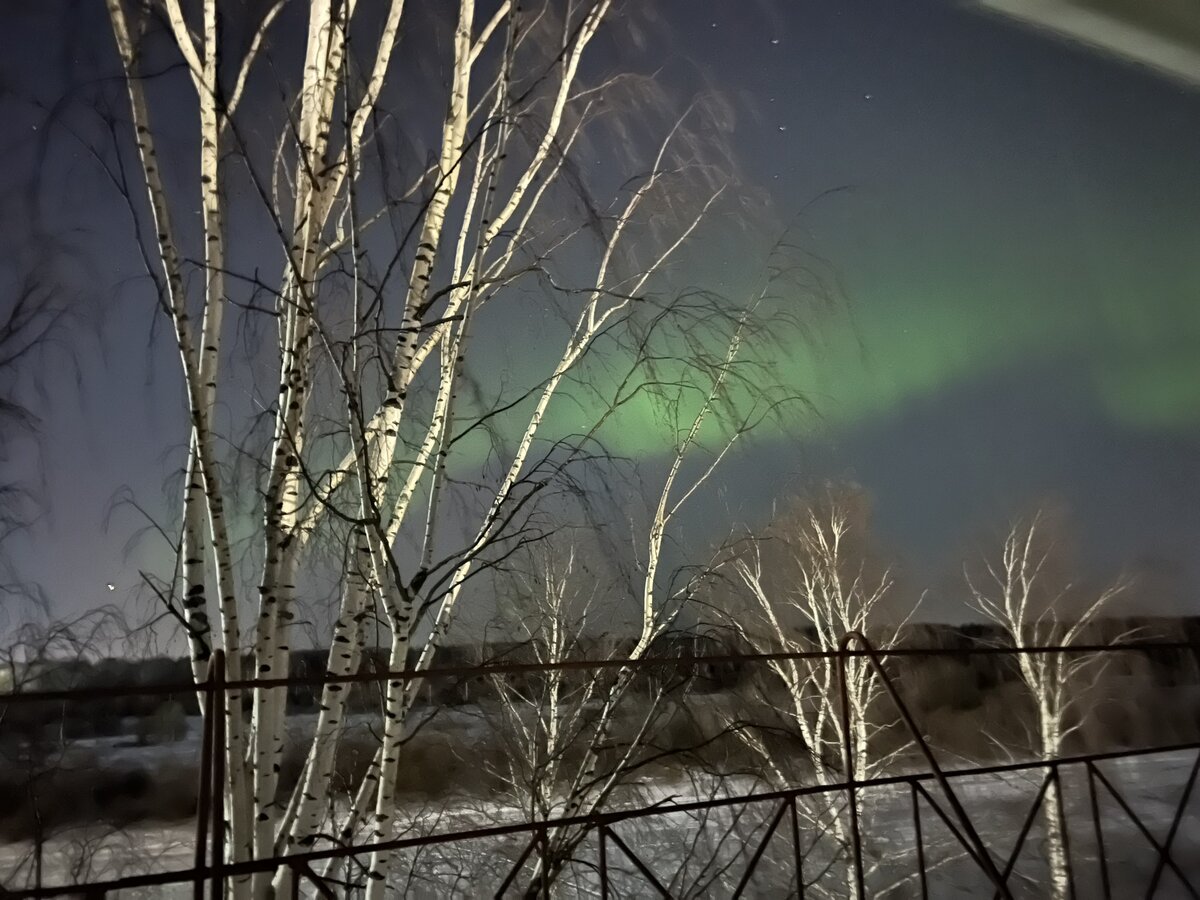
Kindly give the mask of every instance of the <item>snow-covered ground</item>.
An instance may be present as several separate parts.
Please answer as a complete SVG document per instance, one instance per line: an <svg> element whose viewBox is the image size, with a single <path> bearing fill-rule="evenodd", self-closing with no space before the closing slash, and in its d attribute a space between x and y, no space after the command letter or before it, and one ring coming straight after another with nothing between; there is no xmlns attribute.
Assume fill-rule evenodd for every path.
<svg viewBox="0 0 1200 900"><path fill-rule="evenodd" d="M674 778L645 785L640 802L662 804L656 815L615 823L613 830L676 896L728 896L739 880L779 804L762 802L699 813L670 812L669 804L695 799L698 788L709 795L734 796L754 790L750 780L696 781ZM55 836L43 850L46 883L76 882L82 877L111 878L143 872L187 869L192 863L192 822L115 831L95 827L71 829ZM486 896L492 894L529 841L528 834L459 842L403 852L396 866L398 894L418 898ZM861 796L868 897L920 897L912 804L908 786L866 787ZM1099 766L1158 840L1164 840L1196 756L1190 752L1107 760ZM952 782L975 827L1003 866L1040 785L1038 772L956 778ZM1112 897L1143 896L1156 863L1156 851L1116 802L1101 787L1099 806ZM991 896L987 881L930 807L921 808L930 897ZM1079 897L1102 897L1097 844L1085 774L1081 765L1063 770L1073 871ZM518 811L495 800L452 804L406 803L402 815L413 835L446 832L520 820ZM835 857L833 838L802 821L805 814L821 815L823 801L813 798L801 806L801 847L807 896L845 896L845 862ZM795 871L790 816L784 815L749 884L745 895L767 898L795 896ZM1200 801L1193 798L1175 837L1171 854L1193 883L1200 885ZM1012 884L1014 897L1047 896L1037 823L1020 854ZM582 861L564 875L559 886L561 896L596 896L598 841L593 833L576 854ZM650 885L612 842L607 846L611 897L653 896ZM31 874L31 847L20 843L0 846L0 876L5 887L25 886ZM184 897L190 885L125 892L127 897ZM1157 897L1192 896L1168 868ZM936 785L926 781L930 793L948 810ZM186 756L187 744L173 750Z"/></svg>

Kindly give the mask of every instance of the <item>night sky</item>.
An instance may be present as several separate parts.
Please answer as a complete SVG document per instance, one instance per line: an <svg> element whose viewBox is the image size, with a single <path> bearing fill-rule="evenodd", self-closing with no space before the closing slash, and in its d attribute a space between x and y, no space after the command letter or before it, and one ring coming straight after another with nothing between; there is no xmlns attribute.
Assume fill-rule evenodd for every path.
<svg viewBox="0 0 1200 900"><path fill-rule="evenodd" d="M645 46L605 47L596 71L627 61L674 91L715 91L729 104L730 139L747 192L765 200L765 219L829 263L844 303L809 336L779 350L773 363L786 384L809 397L817 411L761 433L725 472L722 491L699 508L688 539L695 547L725 532L728 522L761 523L774 496L827 477L854 479L872 493L881 537L925 583L950 575L986 532L1043 497L1062 500L1073 510L1086 560L1098 570L1149 559L1197 584L1200 508L1200 93L1138 68L951 3L664 2ZM101 4L25 3L0 37L5 131L5 197L23 197L37 159L51 176L32 220L14 201L0 223L22 246L36 244L29 220L73 250L55 258L60 282L81 296L69 354L51 353L36 408L43 418L40 467L48 487L46 519L15 547L27 575L43 585L60 614L110 600L134 587L146 550L122 557L137 524L126 512L102 529L108 502L125 486L152 508L162 509L183 454L177 363L167 340L150 352L149 300L120 205L84 154L61 132L44 145L34 129L46 116L23 100L30 93L51 104L72 80L119 71ZM711 233L688 277L736 295L749 275ZM654 456L637 428L608 435L616 451ZM927 610L932 618L954 618L956 606ZM1200 613L1194 589L1185 609Z"/></svg>

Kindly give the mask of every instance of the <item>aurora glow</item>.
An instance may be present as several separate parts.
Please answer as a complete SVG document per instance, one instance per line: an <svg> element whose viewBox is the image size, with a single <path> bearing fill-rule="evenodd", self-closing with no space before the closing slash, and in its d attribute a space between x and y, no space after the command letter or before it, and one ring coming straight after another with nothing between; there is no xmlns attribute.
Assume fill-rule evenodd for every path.
<svg viewBox="0 0 1200 900"><path fill-rule="evenodd" d="M786 349L770 354L769 361L783 386L811 402L813 412L798 408L783 422L763 426L777 440L791 440L816 433L835 434L845 427L901 413L908 402L936 397L940 391L999 372L1044 368L1053 363L1070 363L1087 385L1078 402L1097 407L1113 427L1193 435L1200 426L1200 301L1200 267L1189 263L1184 246L1177 247L1178 271L1157 273L1138 286L1118 255L1101 274L1106 285L1102 296L1088 295L1077 285L1040 284L1036 273L1001 284L973 283L969 273L920 279L898 272L894 278L884 274L855 289L844 309L824 317L811 336L794 335ZM606 444L620 454L634 456L666 452L672 440L652 399L644 398L625 409L604 432ZM553 430L561 434L582 430L595 418L596 410L560 402ZM1134 253L1137 242L1132 240L1122 249Z"/></svg>
<svg viewBox="0 0 1200 900"><path fill-rule="evenodd" d="M666 90L718 92L728 104L728 127L745 191L766 198L769 222L753 237L737 237L736 203L722 211L670 287L710 286L733 298L752 290L768 238L785 230L830 264L844 285L844 304L768 358L786 389L805 395L815 408L764 429L726 475L719 515L755 520L782 486L827 475L858 478L878 497L881 524L901 554L950 564L963 535L1044 491L1058 492L1076 506L1095 557L1124 559L1143 553L1190 561L1200 543L1200 108L1200 93L1141 70L938 0L762 3L663 6L660 19L670 42L606 48L612 69L627 63L657 71ZM127 532L96 533L106 503L120 484L153 503L174 471L178 378L170 347L148 359L136 253L114 223L123 213L75 147L53 144L48 165L62 189L44 200L47 218L79 235L92 263L73 280L100 295L107 322L98 341L82 339L78 364L96 386L83 404L65 367L48 380L44 428L51 517L45 533L27 547L32 574L54 596L87 606L108 580L128 589L132 577L115 573ZM113 74L107 43L49 71L42 50L70 21L75 46L91 47L91 34L105 34L102 3L77 14L66 1L24 11L0 37L3 75L53 103L77 80ZM653 467L672 443L659 409L646 399L626 406L601 434L607 447ZM516 386L554 351L554 340L530 347L531 320L494 331L495 353ZM23 105L9 114L14 142L5 187L23 189L39 157L38 113ZM547 435L581 431L597 413L564 397L552 404ZM86 411L96 396L121 398L108 416ZM479 464L483 441L460 445L462 465ZM65 547L74 565L60 566Z"/></svg>

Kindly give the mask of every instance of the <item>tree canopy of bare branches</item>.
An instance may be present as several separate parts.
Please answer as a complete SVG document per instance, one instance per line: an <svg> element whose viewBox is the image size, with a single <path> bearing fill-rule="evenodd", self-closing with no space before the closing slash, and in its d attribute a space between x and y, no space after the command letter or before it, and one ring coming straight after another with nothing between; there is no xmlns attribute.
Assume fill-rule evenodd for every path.
<svg viewBox="0 0 1200 900"><path fill-rule="evenodd" d="M113 120L119 159L109 175L127 200L135 238L178 351L189 429L174 584L161 592L184 627L197 680L217 646L226 650L227 678L285 675L300 621L320 619L313 585L328 585L335 599L314 639L330 647L326 670L334 677L355 671L377 633L388 647L388 668L429 668L482 574L548 533L554 497L577 490L580 469L605 462L607 425L632 412L663 428L665 469L639 550L635 656L645 653L688 587L663 595L662 545L679 512L748 430L780 406L754 356L770 272L743 297L725 298L670 282L688 247L722 203L738 203L718 142L695 140L712 110L702 98L679 108L663 105L654 81L625 72L599 77L588 61L615 21L614 2L405 5L328 0L239 6L234 14L213 0L105 0L123 78L125 114ZM327 684L300 783L289 795L278 789L287 702L283 689L229 696L226 757L231 858L246 859L312 843L329 832L331 778L346 706L342 686ZM388 681L379 747L338 828L384 842L396 833L395 791L407 716L421 683ZM367 896L385 896L389 858L376 853L368 867ZM236 896L269 896L271 877L233 885Z"/></svg>
<svg viewBox="0 0 1200 900"><path fill-rule="evenodd" d="M1062 515L1040 510L1013 523L996 558L986 559L981 565L964 567L974 608L1000 627L1014 647L1070 646L1087 643L1094 626L1113 601L1128 590L1131 582L1123 576L1110 584L1093 590L1075 579L1065 547L1065 524ZM1073 723L1068 715L1082 695L1085 681L1096 677L1106 661L1093 654L1055 653L1017 655L1021 678L1037 709L1031 749L1043 760L1061 756L1064 741L1081 723L1077 717ZM1047 786L1042 815L1044 826L1052 894L1056 899L1070 896L1070 884L1061 789L1057 781Z"/></svg>

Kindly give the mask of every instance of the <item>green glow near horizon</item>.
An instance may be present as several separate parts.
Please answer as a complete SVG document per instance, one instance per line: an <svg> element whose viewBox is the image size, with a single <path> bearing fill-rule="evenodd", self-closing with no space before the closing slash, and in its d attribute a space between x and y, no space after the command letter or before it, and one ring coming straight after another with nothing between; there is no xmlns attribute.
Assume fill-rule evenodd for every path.
<svg viewBox="0 0 1200 900"><path fill-rule="evenodd" d="M1132 230L1127 240L1115 247L1111 235L1090 234L1084 229L1065 247L1047 244L1047 234L1030 234L1023 243L998 249L975 235L975 244L949 236L932 252L926 243L905 257L905 235L894 235L891 254L869 255L874 267L846 269L853 277L846 306L808 323L809 335L780 336L779 347L751 348L787 392L802 395L811 408L796 405L781 421L764 423L757 437L772 440L803 439L902 416L909 405L997 375L1038 402L1037 391L1053 392L1053 401L1092 409L1118 428L1156 434L1200 433L1200 272L1190 261L1194 235ZM676 439L659 403L642 395L616 414L599 433L606 448L619 456L638 458L669 453ZM564 389L551 405L541 437L550 440L587 431L599 416L599 405ZM562 340L547 336L540 345L524 346L507 361L515 381L541 377ZM611 377L598 365L587 371L602 396L611 394ZM681 427L689 422L694 409L680 412ZM705 433L711 444L718 431L711 425ZM463 445L463 458L482 458Z"/></svg>
<svg viewBox="0 0 1200 900"><path fill-rule="evenodd" d="M981 305L958 300L955 295L893 298L888 304L870 295L847 316L836 316L819 328L815 340L796 339L789 350L772 353L771 366L784 386L805 396L814 411L796 411L779 423L768 423L760 436L771 438L802 437L818 431L833 431L901 413L907 404L976 379L1028 367L1051 372L1059 363L1088 388L1078 399L1099 408L1117 427L1144 431L1176 433L1200 429L1200 302L1189 300L1178 288L1149 300L1133 299L1090 310L1034 298ZM604 442L616 453L634 457L668 452L672 440L660 410L648 396L628 406L603 431ZM556 435L585 429L593 412L561 401L553 407L548 429Z"/></svg>

